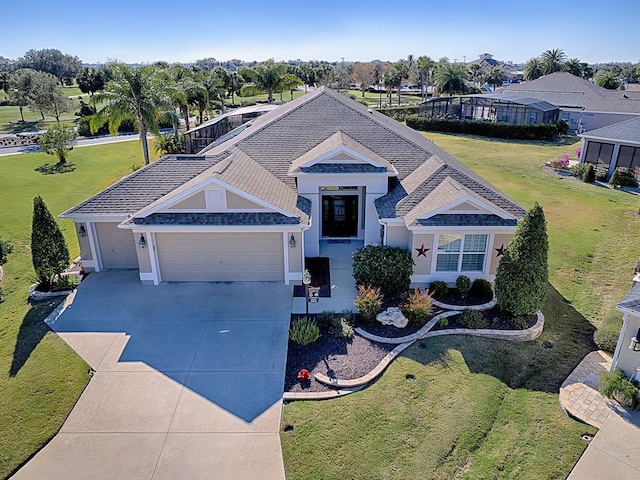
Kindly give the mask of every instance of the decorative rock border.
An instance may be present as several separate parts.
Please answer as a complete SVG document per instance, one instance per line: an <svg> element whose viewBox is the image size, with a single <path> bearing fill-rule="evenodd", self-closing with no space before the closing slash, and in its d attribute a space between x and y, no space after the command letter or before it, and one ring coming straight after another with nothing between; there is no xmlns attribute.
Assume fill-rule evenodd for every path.
<svg viewBox="0 0 640 480"><path fill-rule="evenodd" d="M414 341L421 338L438 322L440 318L452 316L459 314L459 311L450 311L437 315L428 322L419 330L412 334L401 337L383 337L372 334L358 327L355 330L359 335L369 340L380 343L393 344L400 344Z"/></svg>
<svg viewBox="0 0 640 480"><path fill-rule="evenodd" d="M497 300L495 296L491 301L484 304L476 305L452 305L443 303L431 298L432 304L440 308L457 311L462 311L466 309L472 310L476 310L480 311L487 310L492 308L497 305Z"/></svg>
<svg viewBox="0 0 640 480"><path fill-rule="evenodd" d="M28 293L29 291L29 298L35 301L40 301L57 297L69 295L73 290L62 291L56 292L43 292L37 291L38 284L34 284L29 287Z"/></svg>

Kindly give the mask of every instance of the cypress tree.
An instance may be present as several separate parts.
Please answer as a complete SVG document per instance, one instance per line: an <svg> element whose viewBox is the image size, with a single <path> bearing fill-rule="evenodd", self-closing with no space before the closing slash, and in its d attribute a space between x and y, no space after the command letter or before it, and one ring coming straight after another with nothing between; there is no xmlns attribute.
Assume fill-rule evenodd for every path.
<svg viewBox="0 0 640 480"><path fill-rule="evenodd" d="M515 316L535 314L544 304L548 293L548 242L545 216L542 208L538 203L528 212L518 226L514 235L498 266L495 281L495 293L499 307Z"/></svg>
<svg viewBox="0 0 640 480"><path fill-rule="evenodd" d="M588 164L588 165L583 175L582 180L586 183L591 183L595 182L596 177L595 174L595 170L593 164Z"/></svg>
<svg viewBox="0 0 640 480"><path fill-rule="evenodd" d="M35 196L34 201L31 242L31 252L33 265L37 276L40 287L44 290L50 290L54 284L55 277L60 274L69 266L70 258L68 247L55 219L51 214L40 196Z"/></svg>

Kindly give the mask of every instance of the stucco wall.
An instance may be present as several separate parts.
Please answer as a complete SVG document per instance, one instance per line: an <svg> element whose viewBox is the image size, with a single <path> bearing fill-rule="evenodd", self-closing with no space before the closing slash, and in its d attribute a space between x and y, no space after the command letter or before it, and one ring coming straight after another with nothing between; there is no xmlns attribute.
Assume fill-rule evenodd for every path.
<svg viewBox="0 0 640 480"><path fill-rule="evenodd" d="M231 192L227 191L226 193L227 209L263 209L263 207L252 202Z"/></svg>
<svg viewBox="0 0 640 480"><path fill-rule="evenodd" d="M89 226L84 222L75 223L75 228L77 236L81 254L81 260L93 260L90 244L89 235ZM85 236L81 236L78 232L82 226L85 230Z"/></svg>
<svg viewBox="0 0 640 480"><path fill-rule="evenodd" d="M205 195L204 192L198 192L173 206L169 209L205 209L206 207Z"/></svg>
<svg viewBox="0 0 640 480"><path fill-rule="evenodd" d="M303 252L302 243L302 238L300 232L296 232L287 236L287 245L292 234L295 239L296 241L296 247L292 248L288 245L289 271L291 273L298 272L302 272L302 250Z"/></svg>
<svg viewBox="0 0 640 480"><path fill-rule="evenodd" d="M430 275L433 255L433 248L434 234L414 234L412 240L412 245L411 252L413 260L415 264L414 269L414 275ZM426 257L422 255L418 256L418 252L416 249L420 249L423 244L425 249L429 249L426 254Z"/></svg>
<svg viewBox="0 0 640 480"><path fill-rule="evenodd" d="M513 235L511 234L496 234L494 236L493 247L489 250L490 260L489 275L495 275L497 267L499 263L501 257L497 256L497 252L496 249L499 249L502 245L506 249Z"/></svg>
<svg viewBox="0 0 640 480"><path fill-rule="evenodd" d="M629 349L632 338L636 336L640 327L640 318L632 316L629 316L627 326L622 336L621 345L616 367L622 369L629 378L636 374L636 379L640 379L640 375L633 369L640 367L640 352L634 351Z"/></svg>
<svg viewBox="0 0 640 480"><path fill-rule="evenodd" d="M145 248L143 249L138 247L136 250L140 273L152 273L150 255L154 254L152 248Z"/></svg>
<svg viewBox="0 0 640 480"><path fill-rule="evenodd" d="M404 225L394 226L388 226L386 232L386 243L388 246L404 248L406 249L410 247L410 240L411 236L409 231Z"/></svg>

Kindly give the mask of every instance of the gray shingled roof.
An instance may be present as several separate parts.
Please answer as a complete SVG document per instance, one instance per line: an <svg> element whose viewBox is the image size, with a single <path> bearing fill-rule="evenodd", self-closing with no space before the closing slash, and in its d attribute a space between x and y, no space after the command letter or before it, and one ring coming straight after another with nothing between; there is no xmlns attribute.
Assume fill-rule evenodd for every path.
<svg viewBox="0 0 640 480"><path fill-rule="evenodd" d="M299 170L304 173L385 173L388 171L386 167L379 167L369 164L346 164L337 163L333 164L316 164L309 167L301 167Z"/></svg>
<svg viewBox="0 0 640 480"><path fill-rule="evenodd" d="M229 154L224 152L214 156L166 156L147 166L123 178L101 192L78 205L64 212L61 216L80 215L84 214L125 215L132 214L171 192L185 183L219 162Z"/></svg>
<svg viewBox="0 0 640 480"><path fill-rule="evenodd" d="M127 223L132 223L136 225L196 225L235 226L242 225L246 226L269 225L277 224L282 225L295 225L300 223L300 217L288 217L279 213L267 212L235 212L231 213L155 213L146 217L133 219Z"/></svg>
<svg viewBox="0 0 640 480"><path fill-rule="evenodd" d="M620 142L631 142L636 144L640 144L640 117L635 118L590 131L580 136L589 139L593 138L610 140Z"/></svg>
<svg viewBox="0 0 640 480"><path fill-rule="evenodd" d="M416 225L427 226L516 226L517 223L515 219L504 219L495 215L485 214L440 214L424 219L418 219L415 223Z"/></svg>
<svg viewBox="0 0 640 480"><path fill-rule="evenodd" d="M627 294L623 298L618 304L618 308L623 308L631 310L640 315L640 283L635 283Z"/></svg>
<svg viewBox="0 0 640 480"><path fill-rule="evenodd" d="M608 90L593 83L566 72L555 72L532 81L514 84L496 89L496 93L500 94L519 95L527 96L546 101L557 106L582 108L589 111L606 112L635 113L640 114L640 98L635 94L622 91Z"/></svg>

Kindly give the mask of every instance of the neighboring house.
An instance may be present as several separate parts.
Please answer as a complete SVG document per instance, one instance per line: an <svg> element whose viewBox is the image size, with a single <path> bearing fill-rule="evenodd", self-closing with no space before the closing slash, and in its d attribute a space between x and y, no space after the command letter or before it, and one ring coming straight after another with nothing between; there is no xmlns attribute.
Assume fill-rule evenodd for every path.
<svg viewBox="0 0 640 480"><path fill-rule="evenodd" d="M301 281L305 257L319 256L321 241L353 239L368 244L386 244L411 250L415 265L412 282L428 282L438 279L453 282L460 273L493 280L501 251L507 246L525 209L417 132L338 93L321 88L242 125L196 155L167 156L131 174L60 216L75 220L84 268L92 272L110 268L139 269L141 282L157 284L163 281L279 281L287 283Z"/></svg>
<svg viewBox="0 0 640 480"><path fill-rule="evenodd" d="M539 78L535 80L507 86L496 89L496 93L529 97L545 101L560 107L560 119L568 121L570 126L570 131L577 134L600 128L640 116L640 92L633 92L608 90L593 83L566 72L557 72Z"/></svg>
<svg viewBox="0 0 640 480"><path fill-rule="evenodd" d="M494 59L492 54L487 53L483 53L476 59L464 64L468 67L475 64L481 65L480 66L485 73L493 68L498 68L503 69L510 82L517 82L521 81L523 77L522 70L515 67L511 64Z"/></svg>
<svg viewBox="0 0 640 480"><path fill-rule="evenodd" d="M636 276L630 290L627 294L617 305L617 310L623 313L623 324L612 361L611 372L616 368L623 370L628 377L634 380L640 380L640 337L640 276Z"/></svg>
<svg viewBox="0 0 640 480"><path fill-rule="evenodd" d="M593 164L597 170L606 170L609 177L617 167L626 171L640 167L640 116L632 119L588 132L581 135L584 140L580 162Z"/></svg>

